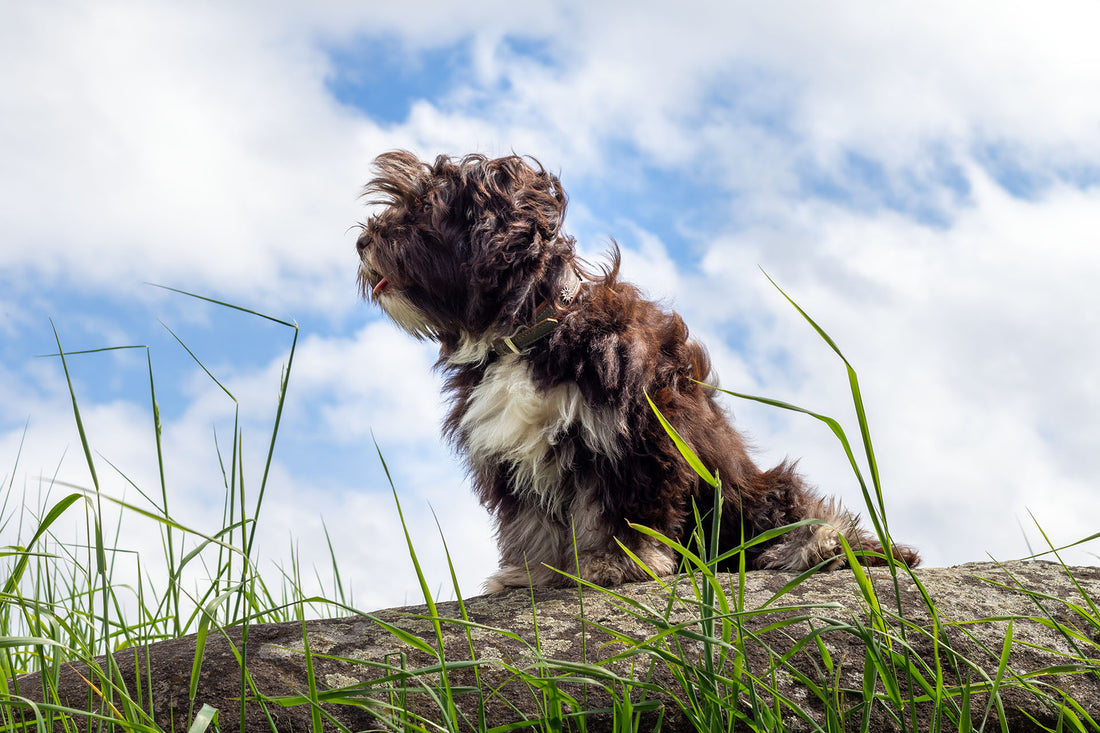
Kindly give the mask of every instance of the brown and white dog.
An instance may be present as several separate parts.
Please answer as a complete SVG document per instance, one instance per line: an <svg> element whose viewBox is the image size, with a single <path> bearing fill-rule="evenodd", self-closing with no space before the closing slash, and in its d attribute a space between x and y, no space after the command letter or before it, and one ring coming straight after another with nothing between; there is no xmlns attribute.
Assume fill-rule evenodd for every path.
<svg viewBox="0 0 1100 733"><path fill-rule="evenodd" d="M800 571L819 565L832 569L845 563L837 536L841 532L868 564L884 564L883 548L851 512L807 486L789 463L761 471L749 457L745 442L704 383L715 384L708 357L676 313L666 311L618 278L619 256L615 249L610 267L596 274L577 260L573 238L560 231L567 200L558 178L532 159L440 156L431 164L401 150L380 155L365 194L382 207L363 226L357 243L361 292L413 337L437 340L451 405L443 431L465 457L474 489L495 520L501 567L485 584L489 592L515 586L563 584L563 570L605 586L648 577L617 544L619 540L659 576L674 573L678 559L672 550L627 525L635 522L682 541L695 529L693 501L704 514L713 504L712 492L681 456L648 403L646 395L722 482L724 497L719 546L725 551L764 531L809 518L823 519L746 550L747 567ZM893 556L910 565L920 562L912 548L896 547Z"/></svg>

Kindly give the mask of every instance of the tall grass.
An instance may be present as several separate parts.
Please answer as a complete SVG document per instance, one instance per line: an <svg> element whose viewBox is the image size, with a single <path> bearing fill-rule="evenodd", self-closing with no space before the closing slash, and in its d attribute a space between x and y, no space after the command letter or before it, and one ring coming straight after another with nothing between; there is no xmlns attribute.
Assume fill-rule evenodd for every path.
<svg viewBox="0 0 1100 733"><path fill-rule="evenodd" d="M1025 690L1060 711L1059 730L1100 731L1083 704L1045 684L1045 678L1068 671L1100 677L1100 609L1083 590L1084 604L1063 602L1067 612L1051 613L1041 590L1034 590L1038 621L1059 632L1077 649L1064 665L1021 676L1009 665L1015 619L1009 619L1003 647L988 650L992 665L952 649L942 616L918 576L888 558L887 594L857 562L858 548L843 546L866 613L856 614L830 603L808 605L787 600L815 571L794 576L764 604L748 605L743 551L739 573L719 574L716 567L736 553L797 527L780 527L724 553L713 543L719 532L702 532L703 522L718 522L722 511L720 490L713 506L697 508L698 531L681 545L642 526L634 527L672 548L682 560L677 579L653 578L667 590L666 602L654 606L619 590L595 588L574 575L581 615L594 592L649 630L643 634L628 634L588 618L585 628L614 642L568 662L543 652L538 607L532 599L533 638L471 622L452 566L451 577L459 611L453 618L440 614L407 531L406 538L433 632L427 640L377 619L393 639L394 653L381 662L343 661L370 667L372 681L339 689L321 689L312 670L317 654L302 635L309 687L299 697L265 698L256 691L246 665L240 665L241 703L234 709L195 708L204 637L234 626L242 629L239 659L244 659L251 625L353 612L330 541L332 574L330 591L307 596L293 547L290 564L271 581L258 570L255 542L298 338L297 325L215 300L210 302L280 324L292 333L264 463L254 492L244 464L238 398L179 337L176 341L235 405L232 435L215 437L224 494L221 529L207 534L174 520L152 362L148 346L115 347L87 352L67 352L55 331L58 358L66 378L90 485L78 487L45 477L32 490L15 488L21 454L16 454L0 500L0 536L16 538L0 549L0 731L71 729L90 712L101 730L158 730L150 679L127 686L110 653L194 632L200 637L189 683L191 731L243 728L246 697L269 706L309 705L314 729L340 726L322 702L363 706L392 730L487 730L486 702L502 698L484 675L502 671L527 689L541 716L497 729L584 730L596 712L617 731L658 729L674 714L701 731L871 730L874 712L901 730L917 730L916 705L931 707L936 730L1007 730L1004 692ZM158 477L156 487L142 487L93 451L69 371L71 360L118 349L145 349ZM830 337L792 299L791 303L845 363L860 436L855 448L836 419L775 400L729 392L738 397L806 414L825 423L838 440L862 489L868 515L884 546L891 546L884 496L856 372ZM159 529L166 575L153 574L120 535L121 516L150 523ZM88 665L86 706L69 708L55 695L60 669L73 661ZM497 634L527 649L523 662L480 658L473 632ZM142 505L101 492L99 474L112 470L143 497ZM919 623L905 617L900 582L917 585L931 620ZM862 660L835 659L824 641L837 633L859 641ZM668 433L704 481L721 485L666 422ZM466 639L463 655L449 658L443 636L456 629ZM85 537L74 543L62 531L75 516L81 520ZM863 665L859 686L842 685L843 672L852 664ZM770 633L800 633L784 649L771 646ZM27 690L18 675L39 671L41 689ZM411 669L406 652L426 654L432 664ZM789 696L779 679L792 677L806 696ZM590 695L609 702L597 711L588 704ZM792 663L797 654L811 659L810 668ZM932 659L915 650L931 644ZM33 507L24 502L28 494L40 497Z"/></svg>

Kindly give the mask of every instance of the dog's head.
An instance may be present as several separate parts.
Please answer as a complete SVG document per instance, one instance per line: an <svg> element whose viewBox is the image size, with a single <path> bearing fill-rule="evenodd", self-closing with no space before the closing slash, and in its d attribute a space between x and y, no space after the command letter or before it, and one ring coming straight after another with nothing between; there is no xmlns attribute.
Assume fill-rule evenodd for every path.
<svg viewBox="0 0 1100 733"><path fill-rule="evenodd" d="M455 159L442 155L429 165L406 151L381 154L374 162L377 175L365 188L369 203L382 206L363 226L356 246L360 256L359 283L363 296L376 302L400 326L419 338L432 338L452 347L465 337L480 340L509 334L531 316L538 302L547 298L575 259L572 239L558 232L567 202L558 179L535 161L515 156L492 159L477 154Z"/></svg>

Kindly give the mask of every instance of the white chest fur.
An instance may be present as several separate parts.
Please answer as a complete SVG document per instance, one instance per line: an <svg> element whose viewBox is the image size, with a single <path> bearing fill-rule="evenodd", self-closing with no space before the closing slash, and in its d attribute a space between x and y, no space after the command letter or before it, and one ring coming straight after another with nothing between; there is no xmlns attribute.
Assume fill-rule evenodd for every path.
<svg viewBox="0 0 1100 733"><path fill-rule="evenodd" d="M575 488L571 470L572 451L555 451L555 447L570 430L579 435L590 450L613 456L618 453L618 443L610 412L586 405L575 383L564 383L545 390L539 389L532 380L526 364L514 356L508 356L488 367L482 380L473 391L460 423L461 431L466 439L469 460L476 465L506 464L511 468L513 493L533 500L551 513L559 514L567 505Z"/></svg>

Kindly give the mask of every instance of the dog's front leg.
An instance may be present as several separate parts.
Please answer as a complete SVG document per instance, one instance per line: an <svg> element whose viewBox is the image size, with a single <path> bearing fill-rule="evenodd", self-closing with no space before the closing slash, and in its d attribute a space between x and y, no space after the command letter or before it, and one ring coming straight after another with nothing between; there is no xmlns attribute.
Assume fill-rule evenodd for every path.
<svg viewBox="0 0 1100 733"><path fill-rule="evenodd" d="M603 511L582 499L573 502L569 524L531 508L506 518L498 518L498 542L501 560L500 567L485 583L485 592L496 593L513 587L569 585L573 582L568 576L577 575L588 582L605 587L649 579L649 572L659 576L671 575L676 569L675 553L663 544L629 527L625 521L609 522ZM621 541L643 563L644 567L624 552L616 540Z"/></svg>
<svg viewBox="0 0 1100 733"><path fill-rule="evenodd" d="M575 565L562 565L562 560L571 544L568 538L569 530L561 521L535 506L525 504L496 516L500 566L484 583L485 592L496 593L513 587L544 586L561 586L569 580L555 569L559 567L567 572L575 572Z"/></svg>

